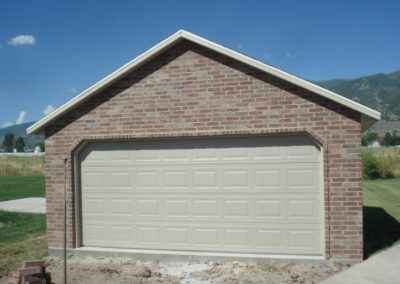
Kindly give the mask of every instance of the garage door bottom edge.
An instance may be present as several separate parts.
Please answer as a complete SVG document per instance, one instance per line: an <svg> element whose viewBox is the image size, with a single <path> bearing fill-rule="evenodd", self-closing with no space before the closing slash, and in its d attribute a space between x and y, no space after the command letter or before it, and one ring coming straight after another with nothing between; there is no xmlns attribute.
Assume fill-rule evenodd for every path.
<svg viewBox="0 0 400 284"><path fill-rule="evenodd" d="M114 248L92 247L78 247L80 248L68 249L70 253L79 253L98 255L104 254L119 255L117 254L125 255L129 254L138 256L140 255L146 258L146 256L153 259L158 257L160 258L168 258L168 256L175 256L179 259L179 256L193 258L197 257L202 258L222 258L261 259L280 259L315 260L325 260L324 255L300 255L278 254L263 254L241 253L231 253L209 252L180 251L176 250L162 250L140 249L128 249ZM62 248L49 248L49 254L57 255L62 252Z"/></svg>

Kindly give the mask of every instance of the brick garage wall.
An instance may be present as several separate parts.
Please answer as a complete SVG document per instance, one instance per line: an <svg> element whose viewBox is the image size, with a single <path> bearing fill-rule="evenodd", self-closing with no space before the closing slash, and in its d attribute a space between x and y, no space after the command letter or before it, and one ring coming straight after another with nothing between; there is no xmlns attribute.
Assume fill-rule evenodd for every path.
<svg viewBox="0 0 400 284"><path fill-rule="evenodd" d="M74 216L71 157L74 149L85 139L119 139L170 136L178 137L183 136L211 135L287 133L308 132L323 144L324 154L325 203L326 211L326 253L329 258L358 262L362 259L362 201L360 148L361 134L360 114L298 87L268 75L206 49L184 41L113 84L45 128L46 143L46 159L45 164L47 201L48 243L51 248L62 248L63 219L64 159L68 157L67 168L67 181L69 204L68 216L69 240L69 247L76 246L75 222L80 219Z"/></svg>

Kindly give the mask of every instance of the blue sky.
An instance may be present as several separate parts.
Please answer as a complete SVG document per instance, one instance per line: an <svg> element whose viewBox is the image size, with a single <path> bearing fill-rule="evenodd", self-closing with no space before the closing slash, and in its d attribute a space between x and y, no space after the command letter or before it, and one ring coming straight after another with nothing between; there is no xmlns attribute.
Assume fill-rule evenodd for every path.
<svg viewBox="0 0 400 284"><path fill-rule="evenodd" d="M314 80L338 78L353 78L363 75L400 70L400 1L353 0L349 1L298 1L294 0L268 1L119 1L81 0L77 1L31 0L2 0L0 6L0 126L36 120L44 115L44 111L60 105L123 64L179 29L185 29L256 58L304 78Z"/></svg>

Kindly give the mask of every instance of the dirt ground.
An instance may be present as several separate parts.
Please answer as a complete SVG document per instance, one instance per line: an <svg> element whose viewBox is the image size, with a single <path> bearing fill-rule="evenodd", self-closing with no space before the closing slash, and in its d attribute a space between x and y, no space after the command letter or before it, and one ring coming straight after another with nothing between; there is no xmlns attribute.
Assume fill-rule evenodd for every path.
<svg viewBox="0 0 400 284"><path fill-rule="evenodd" d="M266 283L270 284L293 283L299 284L312 283L317 283L338 272L347 268L349 266L331 262L317 263L306 263L266 260L259 263L229 262L186 263L188 262L174 263L142 262L126 258L104 258L82 257L70 257L68 261L68 283L107 284L111 283L148 284L205 284L209 283L222 284L247 284ZM54 283L62 283L62 275L63 267L61 258L48 258L48 271L50 271Z"/></svg>

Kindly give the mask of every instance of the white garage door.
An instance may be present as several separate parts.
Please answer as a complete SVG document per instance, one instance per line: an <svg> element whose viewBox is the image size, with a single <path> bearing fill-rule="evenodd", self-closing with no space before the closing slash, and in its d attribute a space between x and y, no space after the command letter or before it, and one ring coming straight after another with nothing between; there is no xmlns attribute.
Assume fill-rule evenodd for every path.
<svg viewBox="0 0 400 284"><path fill-rule="evenodd" d="M97 143L88 145L81 154L82 234L82 246L117 248L152 249L269 254L323 255L323 211L320 149L307 138L298 136L264 137L167 140L125 143Z"/></svg>

